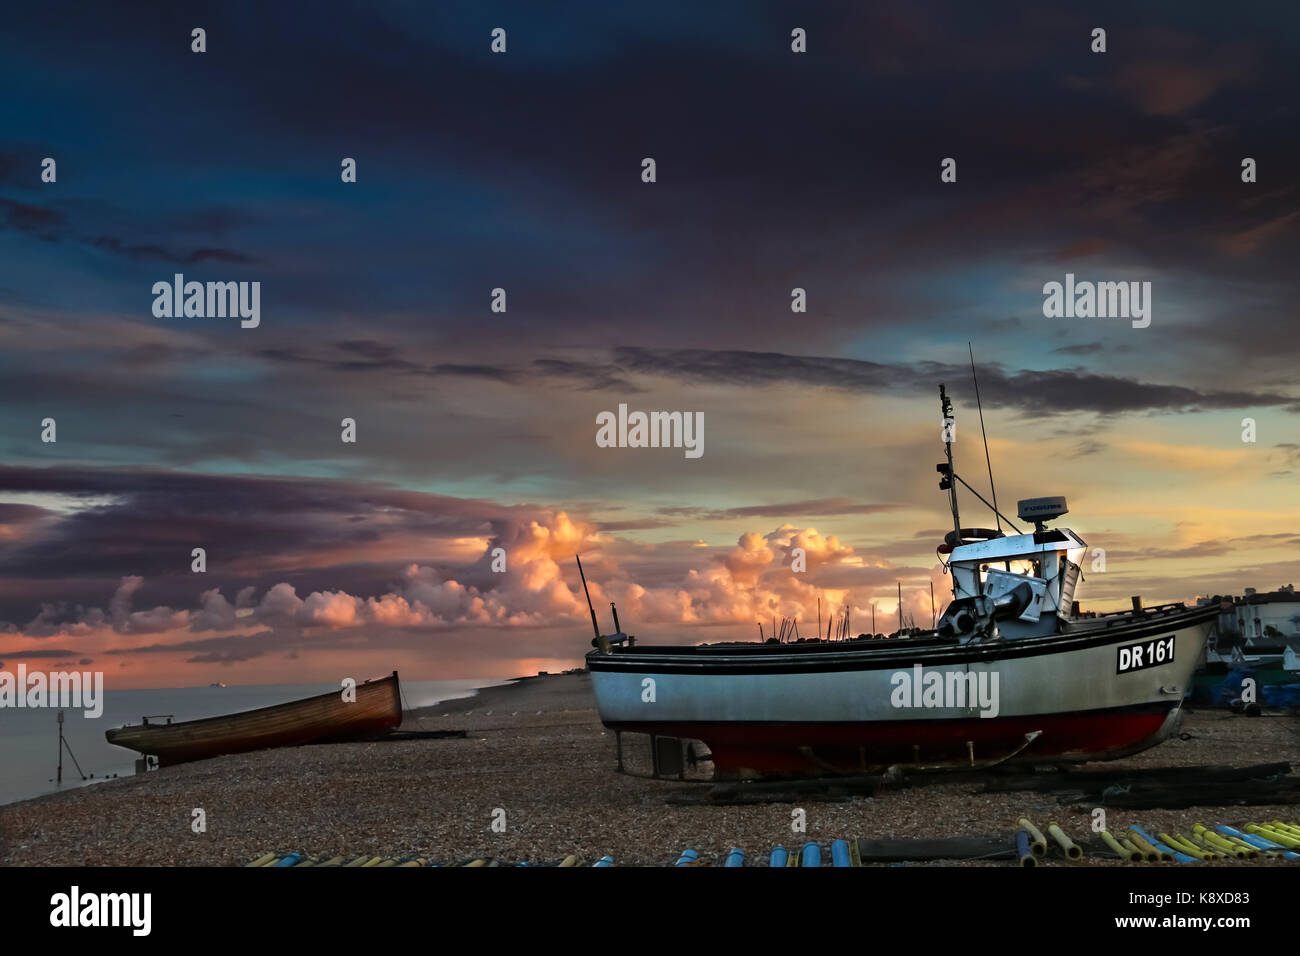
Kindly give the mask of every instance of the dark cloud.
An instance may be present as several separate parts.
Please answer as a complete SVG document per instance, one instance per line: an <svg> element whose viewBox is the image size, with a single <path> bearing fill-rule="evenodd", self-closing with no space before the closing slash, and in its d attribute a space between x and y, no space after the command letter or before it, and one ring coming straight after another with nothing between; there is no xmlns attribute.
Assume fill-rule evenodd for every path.
<svg viewBox="0 0 1300 956"><path fill-rule="evenodd" d="M154 243L134 244L115 236L100 235L77 240L97 249L135 261L160 261L180 265L194 265L209 262L227 263L243 265L258 262L255 258L234 250L215 247L203 247L185 251ZM7 227L47 242L57 242L70 237L68 218L64 212L43 206L0 198L0 216Z"/></svg>
<svg viewBox="0 0 1300 956"><path fill-rule="evenodd" d="M1098 255L1110 249L1112 244L1109 240L1099 239L1082 239L1070 243L1061 249L1052 257L1054 261L1065 262Z"/></svg>
<svg viewBox="0 0 1300 956"><path fill-rule="evenodd" d="M8 651L5 655L6 660L61 658L74 658L78 655L76 651L67 649L36 649L32 650Z"/></svg>
<svg viewBox="0 0 1300 956"><path fill-rule="evenodd" d="M57 211L38 205L0 198L0 213L7 227L33 236L44 241L58 241L62 238L65 225L64 217Z"/></svg>
<svg viewBox="0 0 1300 956"><path fill-rule="evenodd" d="M606 364L582 362L554 359L538 359L533 362L534 371L545 377L572 380L586 390L615 390L632 394L642 390L625 377L623 368L616 364Z"/></svg>
<svg viewBox="0 0 1300 956"><path fill-rule="evenodd" d="M901 391L932 393L938 381L956 382L955 389L964 389L970 368L929 362L908 365L889 365L852 359L727 350L656 350L625 346L615 350L617 364L631 371L699 382L716 382L748 386L788 384L866 392ZM1031 415L1093 412L1105 415L1149 411L1175 412L1202 409L1226 409L1281 406L1292 412L1300 409L1296 396L1273 392L1200 390L1180 385L1163 385L1089 372L1079 368L1007 372L998 366L980 369L981 395L986 406L1011 408Z"/></svg>
<svg viewBox="0 0 1300 956"><path fill-rule="evenodd" d="M23 595L6 587L0 602L0 620L29 620L46 581L63 598L44 612L43 625L80 619L83 604L102 603L126 574L144 576L150 601L187 607L202 589L264 584L271 573L305 591L338 586L362 592L384 591L404 562L421 558L421 542L491 535L516 522L545 514L542 509L409 491L381 483L303 478L199 475L138 469L30 468L0 466L0 492L52 493L86 501L48 527L0 551L0 581L24 579ZM405 539L411 551L377 565L364 558L347 559L381 543ZM191 573L191 548L202 546L207 552L208 574ZM330 559L303 566L304 555L327 553ZM30 515L27 505L7 505L7 510Z"/></svg>
<svg viewBox="0 0 1300 956"><path fill-rule="evenodd" d="M0 502L0 524L17 524L29 522L52 516L54 512L36 505L7 502Z"/></svg>
<svg viewBox="0 0 1300 956"><path fill-rule="evenodd" d="M434 366L433 371L437 374L442 375L455 376L512 383L519 381L522 377L519 371L485 364L464 364L444 363Z"/></svg>
<svg viewBox="0 0 1300 956"><path fill-rule="evenodd" d="M0 184L8 185L16 184L18 170L22 161L21 155L17 152L6 150L0 150Z"/></svg>
<svg viewBox="0 0 1300 956"><path fill-rule="evenodd" d="M234 250L218 248L200 248L185 252L154 244L130 244L117 237L99 236L89 241L95 248L113 253L134 260L155 260L181 265L194 265L209 262L244 264L256 263L258 259Z"/></svg>
<svg viewBox="0 0 1300 956"><path fill-rule="evenodd" d="M663 507L658 509L658 513L678 517L707 520L726 520L759 517L770 517L786 520L795 520L806 517L854 514L871 514L898 509L901 505L858 503L846 498L831 498L762 505L743 506L724 509L707 509L688 507Z"/></svg>
<svg viewBox="0 0 1300 956"><path fill-rule="evenodd" d="M611 533L638 530L649 530L676 526L679 522L670 520L648 519L632 519L617 521L602 521L596 522L596 526L599 531L606 533Z"/></svg>
<svg viewBox="0 0 1300 956"><path fill-rule="evenodd" d="M277 651L283 652L287 648L303 641L299 636L269 631L263 631L251 635L214 637L163 644L153 644L128 648L114 648L105 652L111 655L135 655L173 654L195 651L202 652L186 658L184 662L193 664L216 663L228 665L256 659Z"/></svg>

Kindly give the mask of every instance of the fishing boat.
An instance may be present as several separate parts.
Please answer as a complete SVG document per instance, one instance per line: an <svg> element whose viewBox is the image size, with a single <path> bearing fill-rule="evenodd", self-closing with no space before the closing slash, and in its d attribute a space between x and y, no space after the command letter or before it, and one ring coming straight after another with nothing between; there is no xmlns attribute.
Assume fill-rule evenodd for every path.
<svg viewBox="0 0 1300 956"><path fill-rule="evenodd" d="M157 758L160 766L261 749L363 739L381 735L397 727L402 721L398 672L389 676L355 685L355 699L345 699L345 690L334 691L313 697L223 716L173 723L169 717L161 724L162 717L144 717L141 724L107 730L105 736L109 742Z"/></svg>
<svg viewBox="0 0 1300 956"><path fill-rule="evenodd" d="M1046 527L1068 512L1064 497L1021 499L1017 517L1035 528L1023 532L992 505L953 470L951 401L940 385L947 459L937 466L940 490L948 491L953 527L936 552L952 582L953 598L932 630L903 629L889 637L863 634L842 640L760 641L698 645L645 645L619 630L616 612L614 634L602 635L588 597L595 639L586 659L601 721L611 730L699 740L707 745L718 777L852 773L893 766L941 769L984 767L1002 763L1060 764L1122 757L1156 745L1176 731L1188 683L1221 608L1167 604L1108 613L1080 615L1076 598L1088 545L1074 530ZM996 529L962 528L957 501L958 482L994 512Z"/></svg>

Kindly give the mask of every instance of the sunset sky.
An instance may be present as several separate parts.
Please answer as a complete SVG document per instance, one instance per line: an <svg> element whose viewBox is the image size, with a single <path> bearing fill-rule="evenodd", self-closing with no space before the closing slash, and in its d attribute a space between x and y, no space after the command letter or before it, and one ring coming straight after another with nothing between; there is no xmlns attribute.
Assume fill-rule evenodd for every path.
<svg viewBox="0 0 1300 956"><path fill-rule="evenodd" d="M1035 495L1067 495L1067 525L1107 555L1105 572L1085 570L1083 605L1099 610L1300 582L1300 115L1300 8L1280 4L1094 3L1086 16L1035 4L783 4L749 1L708 4L390 3L327 15L311 4L26 4L6 14L0 58L0 663L103 669L111 687L327 681L399 671L412 678L499 677L578 664L592 637L573 556L581 552L604 628L610 599L640 641L670 643L758 637L755 622L788 615L812 632L818 611L852 606L854 632L895 627L897 582L918 625L949 590L934 553L950 521L933 466L942 458L937 386L944 381L957 404L957 471L985 494L988 485L966 346L973 343L1000 504ZM248 330L231 318L154 318L152 285L178 273L188 280L261 282L261 325ZM704 413L704 451L596 447L596 415L619 407ZM1043 284L1077 279L1152 283L1152 320L1043 317ZM963 524L988 526L992 515L962 490ZM807 550L808 572L790 572L791 548ZM1090 52L1092 28L1107 29L1107 53ZM357 159L357 183L340 182L342 158ZM942 158L957 159L957 183L940 182ZM207 53L190 52L192 28L207 30ZM507 53L490 52L492 28L507 30ZM808 53L790 51L793 28L807 30ZM807 314L791 313L794 287L807 290ZM1258 182L1242 183L1242 158L1257 160ZM341 442L341 419L356 419L357 443ZM57 182L40 181L42 158L57 160ZM193 547L207 549L207 572L191 572ZM506 549L508 572L490 570L494 547ZM641 181L643 157L656 159L657 182ZM489 309L496 287L507 290L507 312ZM41 441L44 418L56 419L57 442Z"/></svg>

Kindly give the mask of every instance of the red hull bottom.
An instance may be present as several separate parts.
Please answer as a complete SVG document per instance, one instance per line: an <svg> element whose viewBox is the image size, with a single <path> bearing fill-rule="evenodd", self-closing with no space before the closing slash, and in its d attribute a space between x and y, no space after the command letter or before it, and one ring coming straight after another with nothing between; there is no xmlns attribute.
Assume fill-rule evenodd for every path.
<svg viewBox="0 0 1300 956"><path fill-rule="evenodd" d="M892 765L968 765L992 763L1012 756L1044 762L1101 759L1120 756L1154 745L1173 705L1153 709L1104 711L1022 717L846 723L748 723L726 722L639 723L609 724L615 730L696 739L708 744L718 773L803 773L832 770L850 772ZM1027 747L1026 734L1040 733Z"/></svg>

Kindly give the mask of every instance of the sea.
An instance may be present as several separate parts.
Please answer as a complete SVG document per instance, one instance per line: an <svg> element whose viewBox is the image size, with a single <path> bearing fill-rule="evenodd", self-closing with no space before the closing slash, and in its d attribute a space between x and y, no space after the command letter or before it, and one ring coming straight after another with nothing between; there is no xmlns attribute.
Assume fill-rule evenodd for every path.
<svg viewBox="0 0 1300 956"><path fill-rule="evenodd" d="M123 690L104 695L104 711L99 718L87 718L81 709L65 709L62 785L56 782L59 747L57 708L0 708L0 804L23 800L64 789L89 785L119 776L133 775L137 753L108 743L103 732L127 723L139 724L143 715L172 715L174 722L224 715L340 690L338 684L296 684L292 685L243 685ZM473 696L477 688L499 685L508 681L499 678L429 681L402 681L403 709L417 709L445 701Z"/></svg>

